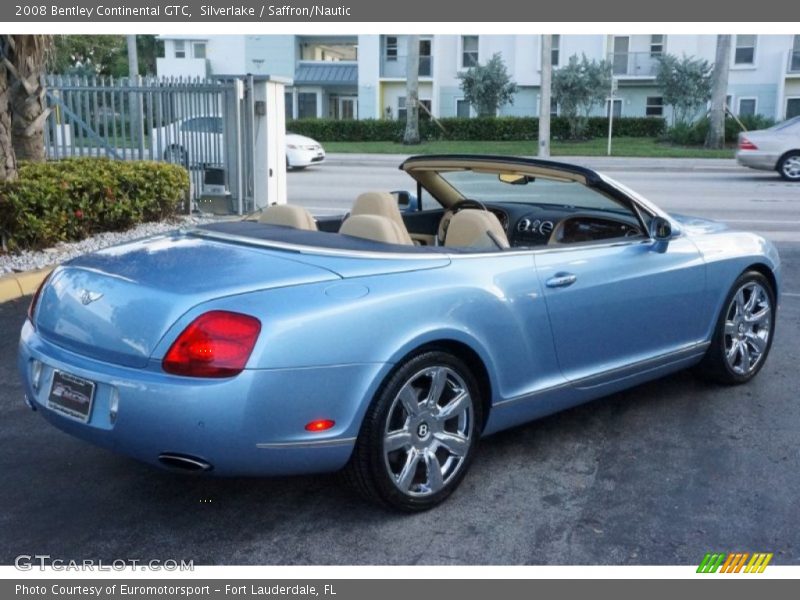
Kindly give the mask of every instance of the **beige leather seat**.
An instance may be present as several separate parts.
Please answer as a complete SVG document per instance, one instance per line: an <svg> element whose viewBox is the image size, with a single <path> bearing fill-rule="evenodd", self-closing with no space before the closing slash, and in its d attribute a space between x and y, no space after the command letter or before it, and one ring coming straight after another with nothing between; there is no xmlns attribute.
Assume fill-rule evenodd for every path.
<svg viewBox="0 0 800 600"><path fill-rule="evenodd" d="M451 218L446 235L444 245L451 247L467 247L477 249L495 249L499 247L506 248L510 247L506 234L496 216L491 212L475 209L465 209L458 212Z"/></svg>
<svg viewBox="0 0 800 600"><path fill-rule="evenodd" d="M318 229L316 222L310 213L305 209L299 206L283 204L285 205L275 205L267 207L261 214L259 218L260 223L290 227L298 229L315 231Z"/></svg>
<svg viewBox="0 0 800 600"><path fill-rule="evenodd" d="M384 216L368 214L352 215L344 221L339 231L340 234L391 244L413 245L406 231L400 228L397 223Z"/></svg>
<svg viewBox="0 0 800 600"><path fill-rule="evenodd" d="M397 199L391 194L387 192L365 192L358 196L350 212L351 217L361 215L377 215L387 218L396 224L400 229L405 240L403 244L413 244L413 243L404 223L397 204Z"/></svg>

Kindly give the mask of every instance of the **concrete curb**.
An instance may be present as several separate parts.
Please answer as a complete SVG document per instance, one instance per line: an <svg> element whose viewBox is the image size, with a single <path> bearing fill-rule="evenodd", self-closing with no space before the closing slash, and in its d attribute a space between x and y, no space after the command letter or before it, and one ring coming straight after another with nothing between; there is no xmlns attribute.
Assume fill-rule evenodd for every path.
<svg viewBox="0 0 800 600"><path fill-rule="evenodd" d="M55 267L49 267L39 270L13 274L0 277L0 303L2 303L33 294L41 283Z"/></svg>

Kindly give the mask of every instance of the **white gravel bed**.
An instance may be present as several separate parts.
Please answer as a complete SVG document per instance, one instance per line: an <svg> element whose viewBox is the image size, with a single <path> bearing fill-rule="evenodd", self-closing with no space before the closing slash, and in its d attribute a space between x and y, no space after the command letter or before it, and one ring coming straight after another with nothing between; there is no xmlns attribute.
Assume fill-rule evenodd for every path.
<svg viewBox="0 0 800 600"><path fill-rule="evenodd" d="M15 272L21 272L39 269L58 264L83 254L89 253L128 241L190 226L212 222L215 219L205 216L182 216L168 221L145 223L136 226L126 231L114 232L105 232L77 242L62 242L53 247L38 251L26 251L16 254L0 254L0 276Z"/></svg>

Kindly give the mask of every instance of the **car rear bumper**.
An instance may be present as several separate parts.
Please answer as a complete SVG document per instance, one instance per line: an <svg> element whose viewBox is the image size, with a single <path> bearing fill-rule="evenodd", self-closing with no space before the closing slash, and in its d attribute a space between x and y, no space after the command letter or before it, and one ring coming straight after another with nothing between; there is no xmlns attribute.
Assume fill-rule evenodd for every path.
<svg viewBox="0 0 800 600"><path fill-rule="evenodd" d="M736 154L736 160L740 165L755 169L764 170L775 170L778 158L775 154L753 150L739 150Z"/></svg>
<svg viewBox="0 0 800 600"><path fill-rule="evenodd" d="M345 465L352 451L364 412L377 384L391 366L381 363L358 364L296 369L248 370L230 379L200 379L172 376L162 372L157 365L142 369L115 366L69 352L42 339L26 321L20 340L18 363L28 404L59 429L86 441L154 465L165 466L158 458L164 454L184 456L208 464L213 474L266 476L336 471ZM96 390L88 423L84 423L49 408L47 402L55 369L96 383ZM305 425L317 419L330 419L336 422L330 430L319 433L305 431ZM42 364L38 386L34 386L33 375L35 360ZM116 415L111 415L116 402Z"/></svg>

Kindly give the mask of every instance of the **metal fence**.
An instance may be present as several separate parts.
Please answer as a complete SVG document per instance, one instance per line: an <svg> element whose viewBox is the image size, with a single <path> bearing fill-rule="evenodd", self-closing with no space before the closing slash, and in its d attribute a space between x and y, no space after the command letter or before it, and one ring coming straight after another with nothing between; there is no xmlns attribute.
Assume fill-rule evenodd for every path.
<svg viewBox="0 0 800 600"><path fill-rule="evenodd" d="M208 174L212 171L216 190L229 190L233 207L239 204L239 210L247 204L249 173L243 173L242 127L248 122L243 113L246 106L242 83L234 81L167 78L95 78L60 76L47 76L47 100L51 112L45 128L45 140L48 156L53 159L78 156L103 156L120 160L131 159L165 161L181 164L190 171L193 197L199 199L208 185Z"/></svg>

